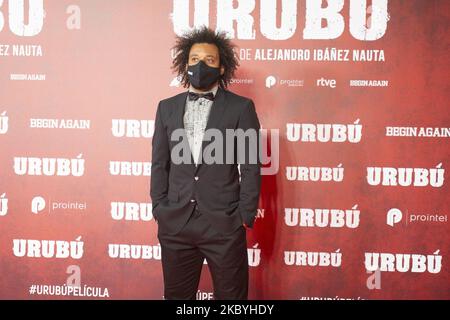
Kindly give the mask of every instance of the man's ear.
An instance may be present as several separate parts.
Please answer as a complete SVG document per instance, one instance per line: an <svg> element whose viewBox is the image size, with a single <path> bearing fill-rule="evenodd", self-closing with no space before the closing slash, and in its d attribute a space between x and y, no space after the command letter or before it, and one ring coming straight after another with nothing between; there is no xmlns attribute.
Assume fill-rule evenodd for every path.
<svg viewBox="0 0 450 320"><path fill-rule="evenodd" d="M221 66L220 73L222 76L224 74L225 70L224 66Z"/></svg>

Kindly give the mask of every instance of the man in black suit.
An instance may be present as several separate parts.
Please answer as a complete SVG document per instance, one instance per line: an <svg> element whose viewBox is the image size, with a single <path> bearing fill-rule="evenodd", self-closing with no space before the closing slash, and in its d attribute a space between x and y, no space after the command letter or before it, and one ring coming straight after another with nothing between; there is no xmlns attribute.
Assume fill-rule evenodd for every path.
<svg viewBox="0 0 450 320"><path fill-rule="evenodd" d="M152 146L151 192L153 215L158 224L158 236L161 246L165 299L195 299L204 259L206 259L213 281L215 299L248 299L248 262L246 236L247 227L252 229L257 213L261 185L259 147L259 133L260 125L253 101L226 90L239 64L233 46L224 33L217 33L204 27L178 37L174 48L178 54L174 59L172 68L177 72L183 86L188 87L188 91L160 101L157 109ZM228 138L227 132L234 132L234 136Z"/></svg>

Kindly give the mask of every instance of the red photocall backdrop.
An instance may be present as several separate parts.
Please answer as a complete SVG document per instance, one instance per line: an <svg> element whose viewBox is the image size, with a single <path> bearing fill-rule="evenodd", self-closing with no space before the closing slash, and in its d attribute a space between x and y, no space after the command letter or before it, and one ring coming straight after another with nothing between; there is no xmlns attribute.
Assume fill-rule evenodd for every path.
<svg viewBox="0 0 450 320"><path fill-rule="evenodd" d="M151 144L156 106L160 100L184 91L171 71L172 47L178 28L208 23L211 28L225 25L238 48L241 65L229 90L254 100L262 127L269 134L279 132L270 139L272 169L264 172L259 210L263 215L247 233L250 271L249 299L450 299L448 259L449 249L448 223L449 189L448 35L449 2L436 0L344 1L307 1L221 1L67 0L27 1L0 1L0 299L163 299L163 286L160 250L149 195ZM351 26L350 7L367 9L367 29L384 24L370 15L380 14L383 3L387 3L387 27L377 40L359 40ZM205 263L197 298L211 300L213 288ZM327 13L327 7L340 12L317 21L328 36L303 29L318 15ZM280 59L274 52L310 52L310 59ZM321 142L323 132L332 134Z"/></svg>

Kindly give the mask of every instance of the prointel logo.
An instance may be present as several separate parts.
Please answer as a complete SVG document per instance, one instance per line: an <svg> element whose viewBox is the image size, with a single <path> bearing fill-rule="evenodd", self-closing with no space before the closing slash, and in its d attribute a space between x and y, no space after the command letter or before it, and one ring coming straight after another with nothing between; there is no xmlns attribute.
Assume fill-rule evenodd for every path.
<svg viewBox="0 0 450 320"><path fill-rule="evenodd" d="M86 211L88 205L84 202L72 201L48 201L48 213L75 212L81 212ZM32 213L37 214L44 210L47 206L47 201L41 196L35 196L32 200L31 205L31 209Z"/></svg>
<svg viewBox="0 0 450 320"><path fill-rule="evenodd" d="M46 202L44 198L40 196L35 196L32 200L31 205L31 209L32 213L37 214L43 210L44 210L46 206Z"/></svg>
<svg viewBox="0 0 450 320"><path fill-rule="evenodd" d="M300 79L279 79L276 77L272 75L271 75L267 77L265 81L265 85L267 88L271 88L275 86L276 85L280 86L295 87L303 87L304 85L304 80Z"/></svg>
<svg viewBox="0 0 450 320"><path fill-rule="evenodd" d="M441 223L448 223L448 216L444 214L429 214L412 212L412 213L407 210L405 216L401 210L396 208L391 208L387 213L386 222L389 226L394 227L398 223L404 220L406 226L413 224L420 223L426 223L433 224L437 225Z"/></svg>
<svg viewBox="0 0 450 320"><path fill-rule="evenodd" d="M387 221L386 222L389 226L393 227L396 223L399 223L402 219L402 211L396 208L393 208L389 210L386 217Z"/></svg>
<svg viewBox="0 0 450 320"><path fill-rule="evenodd" d="M277 79L273 76L271 75L267 77L265 81L265 86L268 88L272 88L277 83Z"/></svg>

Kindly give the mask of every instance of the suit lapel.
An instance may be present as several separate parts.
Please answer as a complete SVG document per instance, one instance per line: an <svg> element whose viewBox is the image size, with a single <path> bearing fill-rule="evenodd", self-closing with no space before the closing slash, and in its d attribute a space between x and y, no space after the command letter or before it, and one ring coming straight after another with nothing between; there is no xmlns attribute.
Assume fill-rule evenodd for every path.
<svg viewBox="0 0 450 320"><path fill-rule="evenodd" d="M223 113L225 109L225 92L220 86L216 93L216 95L211 108L206 127L205 132L209 129L214 128L218 128L220 123L223 116ZM202 144L201 151L201 161L196 168L196 173L202 165L204 160L203 159L203 151L206 145L210 142L203 139Z"/></svg>

